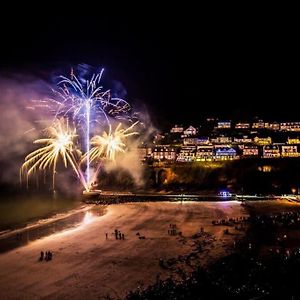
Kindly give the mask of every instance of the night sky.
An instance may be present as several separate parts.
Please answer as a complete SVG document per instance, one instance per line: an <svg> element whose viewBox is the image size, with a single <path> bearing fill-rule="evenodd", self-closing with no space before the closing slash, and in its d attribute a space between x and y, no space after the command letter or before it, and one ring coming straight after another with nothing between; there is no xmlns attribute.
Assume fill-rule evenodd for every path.
<svg viewBox="0 0 300 300"><path fill-rule="evenodd" d="M266 10L258 13L234 12L190 10L182 12L168 13L155 10L151 13L117 14L113 11L105 11L94 14L75 15L71 13L59 15L59 8L56 13L23 15L14 19L14 27L8 26L7 21L1 19L1 71L27 71L45 77L57 68L65 68L67 73L70 66L79 63L85 63L95 66L105 66L107 77L121 82L128 92L126 99L140 107L144 105L150 113L155 124L182 123L199 123L207 116L218 116L222 118L242 119L257 116L282 120L300 118L295 106L299 100L299 48L298 44L299 36L294 18Z"/></svg>

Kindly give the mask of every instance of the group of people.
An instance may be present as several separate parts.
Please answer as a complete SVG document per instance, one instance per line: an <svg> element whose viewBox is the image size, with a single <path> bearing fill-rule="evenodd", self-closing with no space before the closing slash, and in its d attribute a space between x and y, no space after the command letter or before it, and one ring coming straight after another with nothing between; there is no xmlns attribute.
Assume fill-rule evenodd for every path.
<svg viewBox="0 0 300 300"><path fill-rule="evenodd" d="M125 240L125 234L120 231L117 229L114 230L115 239L118 240ZM106 233L106 239L108 239L108 233Z"/></svg>
<svg viewBox="0 0 300 300"><path fill-rule="evenodd" d="M177 228L176 224L171 224L170 222L168 232L169 235L176 235L177 233Z"/></svg>
<svg viewBox="0 0 300 300"><path fill-rule="evenodd" d="M39 260L41 261L46 260L44 261L48 261L52 260L53 254L51 251L46 251L45 253L42 251L41 251Z"/></svg>
<svg viewBox="0 0 300 300"><path fill-rule="evenodd" d="M247 222L249 219L249 217L246 217L242 216L240 217L232 218L222 219L214 220L212 221L212 225L218 225L229 226L233 226L235 224L239 224Z"/></svg>

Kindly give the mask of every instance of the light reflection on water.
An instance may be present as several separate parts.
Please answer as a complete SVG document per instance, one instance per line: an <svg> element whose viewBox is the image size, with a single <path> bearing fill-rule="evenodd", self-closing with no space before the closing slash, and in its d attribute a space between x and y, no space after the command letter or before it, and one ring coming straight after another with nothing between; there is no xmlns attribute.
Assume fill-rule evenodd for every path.
<svg viewBox="0 0 300 300"><path fill-rule="evenodd" d="M86 226L94 221L98 216L103 215L104 209L99 207L94 208L89 208L71 214L59 219L51 219L43 224L37 224L37 226L28 227L21 230L16 230L4 235L5 236L0 236L0 253L4 252L29 243L38 239L43 238L48 236L67 235Z"/></svg>
<svg viewBox="0 0 300 300"><path fill-rule="evenodd" d="M82 223L82 225L86 225L91 223L95 218L95 217L92 212L93 211L87 211L84 216Z"/></svg>
<svg viewBox="0 0 300 300"><path fill-rule="evenodd" d="M29 196L27 195L19 195L17 196L2 196L0 199L0 232L9 229L9 230L19 228L25 227L29 224L42 219L49 218L56 214L60 213L64 213L79 206L83 204L79 201L74 199L60 198L54 198L50 196L40 195Z"/></svg>

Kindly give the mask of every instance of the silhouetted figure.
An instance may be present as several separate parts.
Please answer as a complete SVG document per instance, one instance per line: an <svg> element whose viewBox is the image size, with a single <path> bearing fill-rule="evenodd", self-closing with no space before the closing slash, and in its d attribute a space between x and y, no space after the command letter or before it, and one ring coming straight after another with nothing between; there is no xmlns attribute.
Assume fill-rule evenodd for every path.
<svg viewBox="0 0 300 300"><path fill-rule="evenodd" d="M125 239L125 235L123 233L122 235L122 239L124 240Z"/></svg>
<svg viewBox="0 0 300 300"><path fill-rule="evenodd" d="M39 260L42 261L44 258L44 253L45 252L41 251Z"/></svg>
<svg viewBox="0 0 300 300"><path fill-rule="evenodd" d="M120 231L119 232L119 239L121 240L122 239L122 235Z"/></svg>
<svg viewBox="0 0 300 300"><path fill-rule="evenodd" d="M108 238L108 233L106 233L106 241Z"/></svg>
<svg viewBox="0 0 300 300"><path fill-rule="evenodd" d="M118 239L118 231L119 230L115 229L115 238Z"/></svg>

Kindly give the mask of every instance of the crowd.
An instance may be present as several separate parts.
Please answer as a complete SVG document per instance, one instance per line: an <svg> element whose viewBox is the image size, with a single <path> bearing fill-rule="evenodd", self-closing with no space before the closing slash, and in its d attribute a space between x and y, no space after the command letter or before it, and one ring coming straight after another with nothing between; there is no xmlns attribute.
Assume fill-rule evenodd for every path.
<svg viewBox="0 0 300 300"><path fill-rule="evenodd" d="M163 268L168 269L181 275L181 279L175 279L171 276L166 280L158 280L152 285L144 289L138 289L127 294L127 300L150 299L300 299L300 287L298 281L300 274L300 242L293 240L293 244L288 241L294 238L293 230L300 230L300 212L283 212L275 214L255 215L243 217L224 219L212 221L213 225L233 226L236 228L245 230L245 236L241 239L234 241L234 248L231 254L222 258L205 270L199 266L194 268L194 272L188 274L174 268L179 261L188 262L188 256L179 256L175 259L159 259L159 265ZM196 238L206 236L204 229L193 236ZM210 237L208 235L206 239L194 240L201 243ZM195 256L195 249L190 254Z"/></svg>

